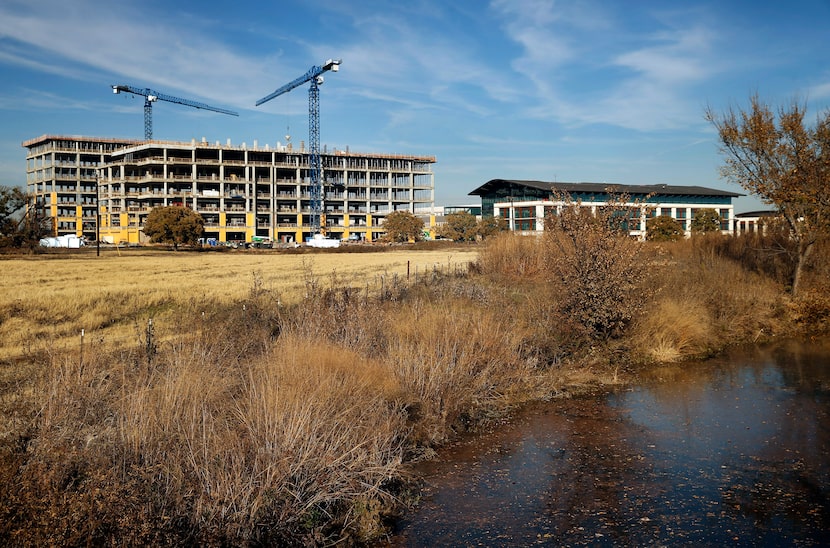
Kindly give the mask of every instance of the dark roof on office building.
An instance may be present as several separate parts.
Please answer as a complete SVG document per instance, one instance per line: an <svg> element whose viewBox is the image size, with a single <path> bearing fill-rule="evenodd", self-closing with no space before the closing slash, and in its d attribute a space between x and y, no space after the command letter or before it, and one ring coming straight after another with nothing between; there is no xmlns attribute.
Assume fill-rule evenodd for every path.
<svg viewBox="0 0 830 548"><path fill-rule="evenodd" d="M750 211L736 214L735 217L738 218L751 218L770 217L779 216L780 212L777 210L758 210L754 211Z"/></svg>
<svg viewBox="0 0 830 548"><path fill-rule="evenodd" d="M502 193L508 190L525 188L546 192L566 192L570 194L605 194L609 192L626 193L631 196L645 196L651 194L660 195L726 197L732 198L742 196L743 194L697 186L681 186L660 184L650 185L629 185L602 183L581 182L577 183L567 182L549 182L522 180L492 179L468 194L482 197Z"/></svg>

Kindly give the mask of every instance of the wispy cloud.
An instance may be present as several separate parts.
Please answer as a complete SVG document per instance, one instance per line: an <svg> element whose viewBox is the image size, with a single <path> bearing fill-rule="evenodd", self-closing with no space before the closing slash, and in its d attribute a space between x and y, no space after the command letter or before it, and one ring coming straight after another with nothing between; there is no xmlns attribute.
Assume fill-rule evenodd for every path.
<svg viewBox="0 0 830 548"><path fill-rule="evenodd" d="M105 109L116 112L121 111L99 103L76 99L53 92L36 89L25 88L21 90L20 95L15 97L7 96L0 96L0 110L14 110L18 111L29 110L50 110L54 111L69 110L92 111L98 112Z"/></svg>
<svg viewBox="0 0 830 548"><path fill-rule="evenodd" d="M120 3L117 10L103 8L100 3L82 0L69 3L45 0L31 3L9 2L0 6L0 36L2 43L0 57L5 62L77 79L88 79L94 73L98 78L117 77L136 85L184 90L196 96L226 101L236 99L236 104L252 102L257 92L251 84L261 80L267 57L257 58L235 53L225 44L213 40L200 32L141 9L141 4ZM27 48L25 58L20 52L22 47Z"/></svg>
<svg viewBox="0 0 830 548"><path fill-rule="evenodd" d="M282 53L280 40L286 40L290 29L253 20L247 27L237 18L230 35L218 12L193 15L167 10L167 18L142 3L116 2L117 8L89 0L67 2L56 0L7 0L0 4L0 63L80 81L101 81L136 85L236 109L252 109L256 100L308 69L306 58L318 63L331 56L343 58L342 72L337 77L341 95L370 101L394 124L431 116L438 124L448 112L484 119L507 111L515 119L575 126L598 124L641 130L666 130L700 121L700 88L722 69L713 48L720 36L699 13L652 13L640 8L634 18L616 3L597 0L570 2L551 0L495 0L474 10L465 4L420 0L402 4L367 0L368 6L351 6L331 0L316 0L308 10L330 24L313 36L296 31L291 59ZM830 83L811 89L812 97L830 96ZM286 108L278 103L262 107L267 112Z"/></svg>
<svg viewBox="0 0 830 548"><path fill-rule="evenodd" d="M631 22L615 18L606 7L595 5L575 11L552 0L535 0L527 5L498 0L492 3L508 21L504 27L509 37L522 46L522 54L514 62L514 67L535 85L537 103L528 109L528 115L555 120L565 124L607 124L641 130L655 130L673 128L688 122L697 105L688 102L685 98L687 88L706 80L711 74L709 67L713 35L692 20L685 22L685 26L668 26L656 17L648 21L649 27L633 27Z"/></svg>
<svg viewBox="0 0 830 548"><path fill-rule="evenodd" d="M661 31L647 37L647 41L653 45L624 53L615 58L614 63L633 71L644 79L671 87L692 83L708 76L708 71L704 63L712 41L709 30L694 28L676 30L671 32Z"/></svg>
<svg viewBox="0 0 830 548"><path fill-rule="evenodd" d="M344 69L349 71L349 79L366 88L376 90L382 95L414 98L414 102L440 109L445 106L480 114L485 113L480 103L458 101L459 89L476 92L482 100L500 102L519 95L519 91L493 66L487 56L459 37L461 33L452 28L446 28L440 14L432 11L429 20L420 20L413 26L409 20L394 15L372 14L353 14L351 25L355 30L354 38L340 45L344 60Z"/></svg>
<svg viewBox="0 0 830 548"><path fill-rule="evenodd" d="M819 84L811 87L808 94L810 99L821 100L830 98L830 81L825 83Z"/></svg>

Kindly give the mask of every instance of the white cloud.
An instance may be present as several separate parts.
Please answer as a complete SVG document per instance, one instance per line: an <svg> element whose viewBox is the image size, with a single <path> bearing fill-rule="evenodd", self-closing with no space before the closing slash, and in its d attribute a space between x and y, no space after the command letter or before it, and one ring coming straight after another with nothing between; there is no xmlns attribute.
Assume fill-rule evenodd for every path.
<svg viewBox="0 0 830 548"><path fill-rule="evenodd" d="M810 99L826 99L830 98L830 81L825 83L816 85L810 88L808 95Z"/></svg>
<svg viewBox="0 0 830 548"><path fill-rule="evenodd" d="M568 125L607 124L640 130L654 130L675 128L699 117L698 105L686 99L690 88L703 82L712 75L710 51L714 36L691 18L681 26L669 26L655 17L648 20L649 28L625 27L626 21L616 19L608 6L584 4L577 11L572 4L563 5L552 0L516 3L505 0L496 0L491 4L507 21L504 27L509 37L521 47L521 54L514 60L513 67L531 82L535 90L535 103L527 108L527 116L556 121Z"/></svg>
<svg viewBox="0 0 830 548"><path fill-rule="evenodd" d="M357 15L352 25L359 34L341 49L344 62L342 69L355 84L386 96L392 95L414 98L417 103L432 104L434 108L440 109L447 105L464 110L482 113L481 106L457 100L457 87L463 86L470 90L477 90L489 100L500 102L519 95L517 88L492 66L492 61L475 50L475 46L464 41L450 30L436 24L434 29L429 21L414 25L400 17L373 14L364 18Z"/></svg>
<svg viewBox="0 0 830 548"><path fill-rule="evenodd" d="M141 4L120 3L117 9L107 10L100 3L81 0L70 3L60 2L54 3L45 0L26 4L12 3L0 7L0 36L3 40L0 56L6 62L78 79L88 78L91 71L97 73L99 78L109 75L123 79L128 84L184 90L196 96L251 106L259 89L264 88L266 59L236 54L225 45L177 23L174 19L159 18L157 13L141 11ZM28 52L24 58L16 44L22 44ZM87 69L78 71L78 64Z"/></svg>
<svg viewBox="0 0 830 548"><path fill-rule="evenodd" d="M618 65L629 69L651 82L658 82L668 86L674 86L696 82L708 76L708 71L705 65L705 58L708 52L711 40L707 31L693 28L670 33L660 32L650 41L657 42L657 45L642 48L619 55L613 62Z"/></svg>

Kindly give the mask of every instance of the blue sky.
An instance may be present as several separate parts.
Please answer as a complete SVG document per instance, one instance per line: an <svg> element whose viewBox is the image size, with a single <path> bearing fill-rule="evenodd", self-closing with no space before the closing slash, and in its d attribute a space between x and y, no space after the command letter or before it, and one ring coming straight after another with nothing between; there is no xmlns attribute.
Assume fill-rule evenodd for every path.
<svg viewBox="0 0 830 548"><path fill-rule="evenodd" d="M44 134L143 138L143 98L111 93L111 84L127 84L238 111L238 118L162 102L154 104L154 138L169 140L201 139L248 144L307 140L308 85L255 108L255 101L330 58L343 59L339 73L328 73L321 89L321 145L354 151L435 156L436 205L475 203L468 193L491 178L647 184L699 185L742 192L719 177L721 161L714 130L703 118L704 108L743 107L754 92L775 106L797 99L807 103L811 119L830 105L830 0L757 1L699 1L411 0L404 2L378 0L182 1L3 0L0 4L0 186L25 183L25 140ZM760 206L758 202L746 197L737 202L738 212Z"/></svg>

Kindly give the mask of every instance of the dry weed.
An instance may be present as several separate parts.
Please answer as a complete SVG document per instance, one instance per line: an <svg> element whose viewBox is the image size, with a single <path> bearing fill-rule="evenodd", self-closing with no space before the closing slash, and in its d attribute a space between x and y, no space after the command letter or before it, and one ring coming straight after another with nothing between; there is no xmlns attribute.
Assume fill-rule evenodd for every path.
<svg viewBox="0 0 830 548"><path fill-rule="evenodd" d="M713 336L713 327L705 304L689 296L674 297L666 294L663 298L657 300L642 316L633 330L632 343L635 352L651 361L664 362L671 362L705 354Z"/></svg>

